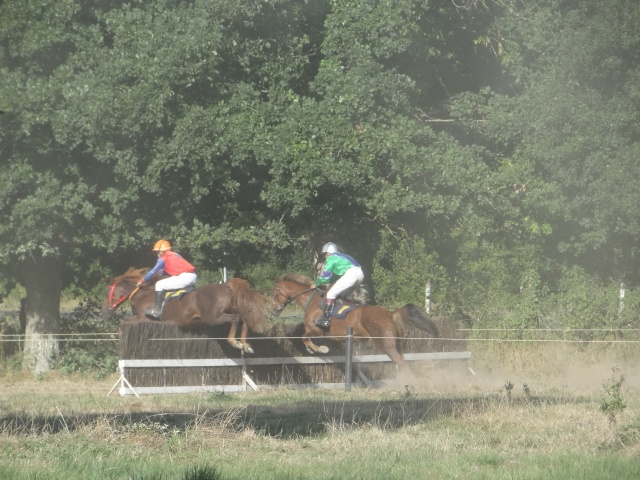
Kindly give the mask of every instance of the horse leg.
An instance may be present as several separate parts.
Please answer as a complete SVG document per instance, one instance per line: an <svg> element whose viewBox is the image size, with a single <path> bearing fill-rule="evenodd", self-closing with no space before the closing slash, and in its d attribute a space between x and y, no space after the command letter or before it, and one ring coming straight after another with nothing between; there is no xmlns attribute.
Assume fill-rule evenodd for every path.
<svg viewBox="0 0 640 480"><path fill-rule="evenodd" d="M304 338L303 341L307 350L310 354L321 353L325 354L329 352L329 348L326 346L318 346L312 342L312 340L308 338Z"/></svg>
<svg viewBox="0 0 640 480"><path fill-rule="evenodd" d="M312 319L310 324L308 323L305 324L305 331L303 337L303 342L305 345L306 349L310 354L314 354L319 353L325 354L329 352L329 348L326 346L318 346L314 344L310 337L316 337L320 335L312 335L314 330L325 333L313 324L314 320Z"/></svg>
<svg viewBox="0 0 640 480"><path fill-rule="evenodd" d="M391 338L377 338L375 340L379 347L392 361L395 365L399 366L405 364L405 360L402 354L398 350L396 344L396 340Z"/></svg>
<svg viewBox="0 0 640 480"><path fill-rule="evenodd" d="M231 327L227 338L227 342L234 348L238 349L243 350L243 344L235 338L238 326L241 320L239 315L235 314L224 314L218 319L225 319L217 323L222 323L227 322L231 323Z"/></svg>
<svg viewBox="0 0 640 480"><path fill-rule="evenodd" d="M246 338L248 333L248 328L245 322L242 322L241 337L240 344L241 342L243 352L252 354L255 352L254 351L248 342Z"/></svg>
<svg viewBox="0 0 640 480"><path fill-rule="evenodd" d="M413 382L417 382L418 378L412 370L398 349L397 344L397 340L394 338L376 338L375 341L377 345L392 361L396 367L397 377L400 380Z"/></svg>
<svg viewBox="0 0 640 480"><path fill-rule="evenodd" d="M305 316L305 331L303 335L303 342L307 351L311 354L321 353L325 354L329 352L329 348L326 346L316 346L311 339L312 337L323 337L326 332L315 325L315 321L319 318L318 313L321 317L324 313L319 309L312 311L310 308Z"/></svg>

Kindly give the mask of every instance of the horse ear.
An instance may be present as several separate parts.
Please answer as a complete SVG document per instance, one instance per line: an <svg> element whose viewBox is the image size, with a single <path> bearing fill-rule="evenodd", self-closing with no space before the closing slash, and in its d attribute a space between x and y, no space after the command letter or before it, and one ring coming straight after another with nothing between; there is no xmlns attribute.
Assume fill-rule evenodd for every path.
<svg viewBox="0 0 640 480"><path fill-rule="evenodd" d="M138 276L138 270L133 267L129 267L127 271L122 275L118 277L117 278L121 280L126 280L130 278Z"/></svg>

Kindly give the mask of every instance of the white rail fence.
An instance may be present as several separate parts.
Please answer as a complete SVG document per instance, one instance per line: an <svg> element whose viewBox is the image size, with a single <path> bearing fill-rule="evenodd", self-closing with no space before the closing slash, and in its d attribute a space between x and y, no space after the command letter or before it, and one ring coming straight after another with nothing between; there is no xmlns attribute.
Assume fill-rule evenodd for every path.
<svg viewBox="0 0 640 480"><path fill-rule="evenodd" d="M321 357L292 357L217 359L127 359L119 361L119 367L120 377L106 396L109 396L119 385L119 395L124 396L129 395L204 392L233 393L275 388L285 386L292 389L315 388L344 388L346 383L286 384L286 365L295 365L348 364L348 356L323 356ZM235 367L242 368L242 383L235 385L195 385L173 386L162 385L150 387L135 387L131 385L126 376L131 369L158 368L188 368ZM281 383L277 385L256 384L247 372L247 368L256 365L282 365ZM406 361L462 361L467 362L467 368L473 374L468 365L471 355L468 351L454 352L408 353L404 355ZM351 360L357 372L359 383L365 386L372 387L386 384L389 380L369 380L360 369L360 365L368 363L387 363L392 362L386 354L379 355L353 355Z"/></svg>

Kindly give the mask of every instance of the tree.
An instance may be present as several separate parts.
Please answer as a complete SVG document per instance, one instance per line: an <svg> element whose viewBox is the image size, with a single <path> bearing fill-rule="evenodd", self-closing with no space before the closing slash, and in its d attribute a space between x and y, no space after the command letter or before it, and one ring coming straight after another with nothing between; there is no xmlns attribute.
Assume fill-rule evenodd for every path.
<svg viewBox="0 0 640 480"><path fill-rule="evenodd" d="M78 14L80 9L75 3L55 2L36 5L5 1L0 7L0 31L2 88L0 98L8 112L2 119L0 138L3 173L0 183L0 260L26 287L26 327L25 358L27 366L37 373L46 372L58 350L56 339L64 267L75 254L83 250L98 212L95 204L97 197L87 179L87 155L80 150L66 150L59 142L52 127L56 114L54 106L61 92L52 77L55 70L64 63L75 46L75 33L66 27Z"/></svg>
<svg viewBox="0 0 640 480"><path fill-rule="evenodd" d="M634 263L638 256L638 223L635 213L640 205L640 195L634 185L639 175L638 87L640 38L637 27L640 11L637 2L622 0L616 2L541 0L535 2L515 3L510 10L503 10L484 40L501 53L505 74L500 81L475 94L463 93L452 102L452 112L467 126L477 142L485 144L497 156L503 156L526 173L522 181L522 207L519 220L513 223L525 234L523 242L535 242L537 236L545 255L564 265L579 264L602 278L618 278L636 285L639 279Z"/></svg>
<svg viewBox="0 0 640 480"><path fill-rule="evenodd" d="M484 192L504 185L494 185L492 162L480 148L462 146L454 136L430 121L444 111L447 87L453 93L472 82L463 56L477 48L466 29L474 20L473 15L458 15L452 2L427 2L408 0L400 2L331 2L317 75L310 85L310 96L292 103L285 121L274 127L276 134L270 135L270 149L265 149L265 162L270 160L272 180L268 182L263 197L270 208L296 220L317 246L330 238L339 240L366 261L375 255L381 229L416 233L428 239L429 247L449 254L451 233L459 218L476 209L477 196L488 197ZM438 67L451 74L443 80L438 74Z"/></svg>
<svg viewBox="0 0 640 480"><path fill-rule="evenodd" d="M479 149L460 146L452 135L432 129L422 113L442 111L438 75L419 76L412 66L418 60L428 64L453 45L444 34L456 24L455 5L407 0L383 7L364 2L313 2L278 0L249 4L233 1L75 2L52 0L35 8L2 3L0 33L4 64L1 96L11 112L3 121L2 148L6 170L2 217L3 262L6 267L39 278L47 273L47 291L38 282L26 280L30 338L38 331L54 338L60 290L72 279L80 283L97 251L111 254L101 262L114 264L160 237L171 237L179 249L206 266L211 255L229 245L242 247L247 262L258 253L297 244L309 250L323 241L325 235L340 233L356 253L372 259L380 227L426 233L441 245L447 245L448 232L462 214L475 205L474 193L483 189L492 169ZM464 64L447 50L454 62L440 61L440 66L458 74ZM470 47L472 36L464 35L465 46Z"/></svg>
<svg viewBox="0 0 640 480"><path fill-rule="evenodd" d="M634 182L638 173L638 33L634 27L640 11L632 0L615 0L616 10L595 1L469 2L464 9L449 0L402 0L398 2L274 0L257 2L178 0L144 2L51 0L35 5L0 3L1 115L0 252L3 273L16 276L27 288L28 334L34 342L32 368L43 372L54 355L60 292L68 283L96 283L106 267L146 263L138 256L160 237L167 237L202 268L212 268L223 251L236 250L238 262L247 265L295 251L297 260L329 239L342 244L373 271L374 258L394 259L386 238L410 239L433 270L436 257L447 269L449 279L461 272L479 273L485 252L500 260L498 285L520 285L514 264L540 285L551 278L545 256L564 264L579 263L603 276L638 280L630 265L638 254L638 223L633 214L640 202Z"/></svg>
<svg viewBox="0 0 640 480"><path fill-rule="evenodd" d="M10 112L3 118L0 147L4 166L0 236L4 271L17 276L27 289L27 366L38 373L46 371L55 357L61 287L85 280L97 252L102 252L102 266L119 264L117 256L127 256L161 236L171 237L182 251L203 260L208 248L222 248L224 242L255 244L287 243L287 233L267 216L258 201L265 167L253 160L251 139L269 114L265 94L274 106L294 88L301 89L310 54L308 34L300 32L301 24L308 28L324 15L321 8L301 2L275 1L243 6L235 2L147 2L142 4L51 1L29 7L12 2L0 5L0 42L3 61L0 99ZM285 28L289 22L297 28Z"/></svg>

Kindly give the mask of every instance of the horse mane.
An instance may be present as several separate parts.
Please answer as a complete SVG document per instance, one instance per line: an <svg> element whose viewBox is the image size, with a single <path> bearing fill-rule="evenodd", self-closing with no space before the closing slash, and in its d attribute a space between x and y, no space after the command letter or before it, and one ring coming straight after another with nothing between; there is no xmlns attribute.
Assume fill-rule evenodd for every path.
<svg viewBox="0 0 640 480"><path fill-rule="evenodd" d="M137 282L139 280L147 273L149 269L145 268L137 269L131 266L125 273L119 276L112 279L111 282L114 283L129 282L133 281Z"/></svg>
<svg viewBox="0 0 640 480"><path fill-rule="evenodd" d="M273 301L269 298L262 295L250 289L248 281L240 278L230 278L226 283L231 289L233 293L232 298L232 306L239 311L244 321L251 330L258 333L263 332L266 328L266 313L267 305L272 305Z"/></svg>
<svg viewBox="0 0 640 480"><path fill-rule="evenodd" d="M286 274L281 276L277 278L277 281L290 281L294 282L310 287L314 282L310 278L306 276L301 274L292 273L290 274Z"/></svg>

